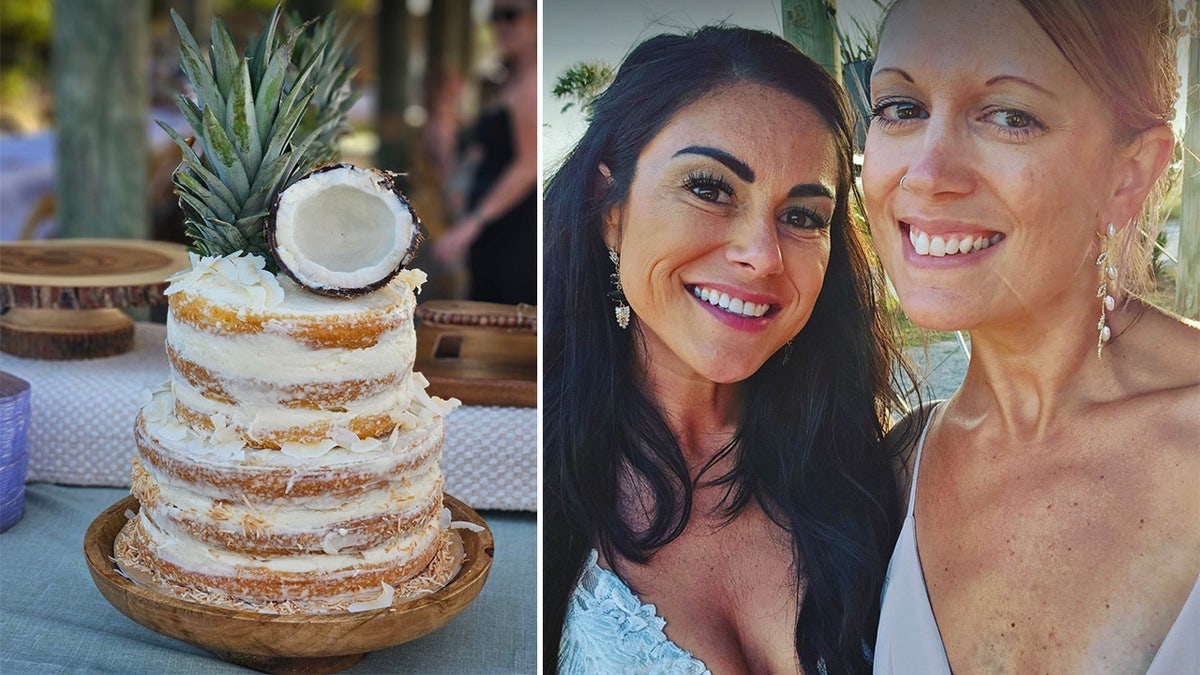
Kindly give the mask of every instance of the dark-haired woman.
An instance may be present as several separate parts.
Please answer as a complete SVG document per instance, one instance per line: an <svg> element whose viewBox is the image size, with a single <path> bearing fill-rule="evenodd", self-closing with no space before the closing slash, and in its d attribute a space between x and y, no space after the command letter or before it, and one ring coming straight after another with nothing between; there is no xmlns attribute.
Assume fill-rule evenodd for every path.
<svg viewBox="0 0 1200 675"><path fill-rule="evenodd" d="M544 298L545 608L547 661L563 672L868 672L884 569L899 523L892 465L881 446L894 346L872 296L876 284L852 221L852 129L846 96L822 69L776 35L744 29L714 26L690 34L656 36L634 48L595 105L588 131L546 187Z"/></svg>

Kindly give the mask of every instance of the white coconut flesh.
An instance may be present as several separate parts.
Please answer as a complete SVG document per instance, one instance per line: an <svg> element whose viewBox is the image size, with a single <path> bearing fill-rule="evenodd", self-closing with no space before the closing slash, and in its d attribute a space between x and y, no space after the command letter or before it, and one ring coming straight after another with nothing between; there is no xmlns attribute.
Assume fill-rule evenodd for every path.
<svg viewBox="0 0 1200 675"><path fill-rule="evenodd" d="M390 186L382 183L379 173L347 165L316 172L297 182L281 193L274 218L274 247L279 263L299 282L315 290L330 289L348 290L367 289L392 276L402 265L416 233L412 212Z"/></svg>

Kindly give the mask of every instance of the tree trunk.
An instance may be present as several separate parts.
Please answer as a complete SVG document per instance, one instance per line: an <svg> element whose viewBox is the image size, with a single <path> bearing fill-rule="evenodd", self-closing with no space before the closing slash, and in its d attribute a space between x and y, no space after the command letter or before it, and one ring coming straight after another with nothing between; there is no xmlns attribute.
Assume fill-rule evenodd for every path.
<svg viewBox="0 0 1200 675"><path fill-rule="evenodd" d="M58 224L60 237L146 238L149 228L147 209L147 126L149 103L149 0L54 0L53 73L57 136L56 153Z"/></svg>
<svg viewBox="0 0 1200 675"><path fill-rule="evenodd" d="M822 66L833 75L838 82L842 82L841 56L833 23L836 18L828 13L830 9L836 11L836 0L782 0L782 22L784 38Z"/></svg>
<svg viewBox="0 0 1200 675"><path fill-rule="evenodd" d="M1200 37L1194 36L1189 39L1188 74L1189 84L1186 88L1186 99L1187 122L1184 135L1184 157L1181 214L1175 309L1179 315L1192 319L1200 319Z"/></svg>
<svg viewBox="0 0 1200 675"><path fill-rule="evenodd" d="M411 135L404 120L404 111L408 104L410 25L410 16L405 2L380 2L376 22L378 32L377 97L377 130L379 141L375 162L378 167L403 173L411 169L412 159ZM402 188L408 190L410 181L401 176Z"/></svg>

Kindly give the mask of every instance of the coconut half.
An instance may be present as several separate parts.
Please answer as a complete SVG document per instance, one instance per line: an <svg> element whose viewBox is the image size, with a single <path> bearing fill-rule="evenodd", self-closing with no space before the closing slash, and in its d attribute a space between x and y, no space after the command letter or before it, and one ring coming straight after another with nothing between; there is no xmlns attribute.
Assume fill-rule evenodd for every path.
<svg viewBox="0 0 1200 675"><path fill-rule="evenodd" d="M386 284L414 257L422 236L420 220L389 174L348 164L335 164L317 168L278 194L266 224L267 239L280 267L299 284L322 295L352 297L375 290Z"/></svg>

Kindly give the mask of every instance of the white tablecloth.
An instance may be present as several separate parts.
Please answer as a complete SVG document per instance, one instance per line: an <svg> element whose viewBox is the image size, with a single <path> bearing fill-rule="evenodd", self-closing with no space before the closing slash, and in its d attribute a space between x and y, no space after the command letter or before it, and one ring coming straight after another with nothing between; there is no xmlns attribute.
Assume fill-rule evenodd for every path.
<svg viewBox="0 0 1200 675"><path fill-rule="evenodd" d="M72 361L48 361L18 358L0 352L0 368L31 383L31 414L27 481L40 481L72 485L126 487L130 482L130 461L136 450L131 432L142 391L168 380L169 368L164 348L165 325L138 323L132 352L109 358ZM537 414L535 408L462 406L447 417L442 463L446 491L475 508L536 511Z"/></svg>

